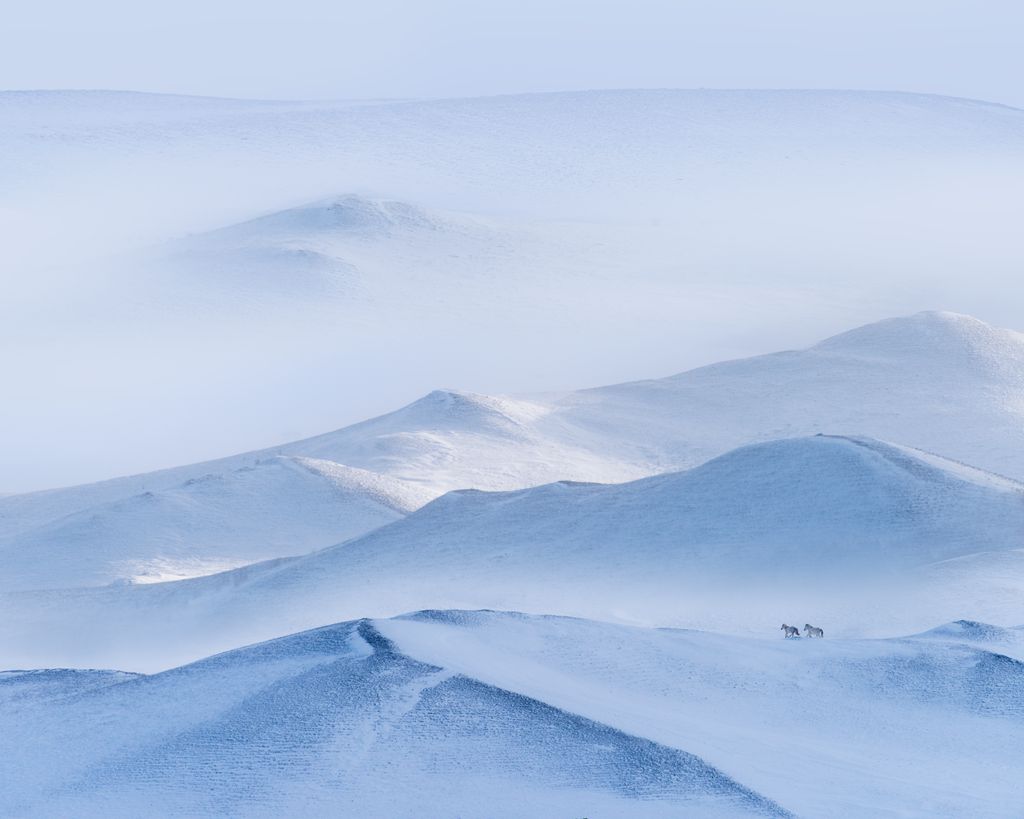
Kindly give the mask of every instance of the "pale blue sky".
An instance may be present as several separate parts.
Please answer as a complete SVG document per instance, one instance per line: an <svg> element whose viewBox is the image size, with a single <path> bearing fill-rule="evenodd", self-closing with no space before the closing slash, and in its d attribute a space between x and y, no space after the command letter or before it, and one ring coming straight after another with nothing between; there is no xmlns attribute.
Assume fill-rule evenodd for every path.
<svg viewBox="0 0 1024 819"><path fill-rule="evenodd" d="M7 6L0 24L0 86L7 88L108 88L234 96L305 98L447 96L604 87L750 87L862 88L917 91L973 97L1024 107L1024 61L1020 44L1024 28L1024 5L1017 0L863 0L841 3L818 0L589 0L379 0L356 3L333 0L219 0L184 0L160 4L123 0L44 0Z"/></svg>

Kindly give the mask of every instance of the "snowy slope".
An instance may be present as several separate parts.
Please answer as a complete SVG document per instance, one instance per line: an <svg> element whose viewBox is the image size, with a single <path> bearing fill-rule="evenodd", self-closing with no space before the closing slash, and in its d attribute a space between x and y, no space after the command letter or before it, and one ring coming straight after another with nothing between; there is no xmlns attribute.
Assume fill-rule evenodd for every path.
<svg viewBox="0 0 1024 819"><path fill-rule="evenodd" d="M309 552L364 533L400 518L427 500L416 490L378 475L315 459L279 456L255 460L253 464L192 476L177 483L137 480L131 488L136 493L76 510L38 525L18 529L0 538L0 590L102 585L117 580L148 582L207 574L255 561Z"/></svg>
<svg viewBox="0 0 1024 819"><path fill-rule="evenodd" d="M620 440L635 457L647 451L672 466L694 463L749 441L822 432L857 433L909 445L1016 478L1024 478L1024 334L991 326L971 317L947 312L924 312L915 315L884 320L832 337L810 348L712 365L665 379L632 383L571 394L551 419L591 433L607 432Z"/></svg>
<svg viewBox="0 0 1024 819"><path fill-rule="evenodd" d="M449 488L511 489L560 480L617 482L694 465L749 442L824 432L865 434L917 448L910 455L928 464L932 452L1015 478L1024 476L1024 346L1020 333L993 328L972 318L947 313L924 313L869 325L825 341L809 349L722 363L667 378L557 395L508 397L439 390L393 413L314 438L220 460L78 487L0 498L0 544L69 535L90 549L89 527L81 527L81 518L104 520L138 495L174 490L190 480L247 469L263 459L281 454L334 462L373 472L359 480L382 483L401 511L409 511ZM303 548L288 547L280 537L268 541L286 546L278 554L256 543L236 547L257 558L294 554L366 531L379 517L358 526L329 528L335 540L305 540ZM152 558L144 549L139 555L121 554L121 561ZM975 472L979 480L999 482L1000 478ZM210 546L210 558L229 557ZM940 457L943 470L957 468ZM249 537L244 526L236 542Z"/></svg>
<svg viewBox="0 0 1024 819"><path fill-rule="evenodd" d="M550 396L503 397L440 390L395 413L283 448L419 481L439 489L508 489L557 479L613 481L695 465L746 443L822 432L863 434L929 451L1011 477L1024 478L1024 334L996 328L967 316L942 312L927 312L874 323L826 340L810 348L721 363L665 378Z"/></svg>
<svg viewBox="0 0 1024 819"><path fill-rule="evenodd" d="M928 312L874 323L826 340L810 348L721 363L666 378L530 399L526 406L513 399L438 392L396 413L291 446L296 450L378 471L435 481L442 488L506 489L552 479L610 481L692 466L745 443L824 432L862 434L915 447L1013 477L1024 478L1024 336L956 313Z"/></svg>
<svg viewBox="0 0 1024 819"><path fill-rule="evenodd" d="M1011 625L1024 620L1024 548L1024 486L955 464L915 458L904 449L871 440L821 436L748 446L687 472L657 476L622 485L559 483L508 493L452 492L397 522L358 538L303 557L274 561L192 580L124 588L89 589L0 595L0 650L21 665L100 665L142 670L163 667L246 642L365 614L384 616L425 607L496 607L662 625L682 625L746 633L799 608L828 618L832 632L851 636L905 634L938 622L966 617Z"/></svg>
<svg viewBox="0 0 1024 819"><path fill-rule="evenodd" d="M740 638L690 631L635 629L585 621L482 612L427 612L378 624L379 630L412 656L603 721L621 729L694 752L749 787L802 816L1010 815L1021 800L1021 752L1013 738L1024 715L1023 666L991 646L979 647L955 640L939 644L918 639L793 641Z"/></svg>
<svg viewBox="0 0 1024 819"><path fill-rule="evenodd" d="M615 438L577 433L560 425L548 431L543 419L559 408L549 397L492 396L451 390L436 390L395 412L324 435L287 445L285 450L351 464L423 485L437 492L461 488L504 489L534 485L561 479L579 479L615 482L650 474L650 464L620 459L610 450Z"/></svg>
<svg viewBox="0 0 1024 819"><path fill-rule="evenodd" d="M864 570L876 575L992 549L1016 546L1024 523L1024 485L1006 481L993 487L964 477L959 464L944 468L915 458L906 451L870 439L818 436L753 445L731 452L690 471L653 477L622 485L558 483L509 493L451 492L400 523L367 535L357 549L379 556L408 546L417 553L394 562L417 559L425 570L447 552L458 551L463 560L521 561L524 569L625 577L657 571L698 571L738 580L746 574L761 579L773 574L848 577ZM355 557L355 543L309 557L311 563L331 555L344 563Z"/></svg>
<svg viewBox="0 0 1024 819"><path fill-rule="evenodd" d="M0 498L0 527L15 528L137 492L140 485L162 486L208 471L245 465L271 452L325 459L415 482L436 494L453 488L510 489L563 479L614 482L692 466L746 443L824 432L867 435L929 451L1011 477L1024 478L1024 336L956 313L929 312L877 322L826 340L810 348L725 362L665 378L560 394L528 396L492 396L440 389L397 411L323 435L240 456L79 487Z"/></svg>
<svg viewBox="0 0 1024 819"><path fill-rule="evenodd" d="M422 816L424 811L476 816L545 816L936 815L1005 816L1021 799L1019 734L1024 713L1022 665L998 653L959 642L930 639L789 641L730 637L709 633L631 628L589 621L493 612L431 611L395 619L344 623L237 650L149 677L99 672L45 671L0 675L0 695L20 707L0 711L0 768L5 783L0 808L7 815L138 816L158 804L161 815L303 815Z"/></svg>
<svg viewBox="0 0 1024 819"><path fill-rule="evenodd" d="M79 694L39 698L15 714L4 712L1 762L7 783L0 807L6 813L133 816L158 803L161 815L281 816L299 815L418 816L425 808L455 815L521 816L588 813L672 816L682 811L705 816L784 815L784 811L688 753L618 731L595 721L402 654L367 620L332 627L233 652L186 667ZM0 678L0 688L34 690L47 680L46 672ZM60 748L59 763L41 766L38 759Z"/></svg>

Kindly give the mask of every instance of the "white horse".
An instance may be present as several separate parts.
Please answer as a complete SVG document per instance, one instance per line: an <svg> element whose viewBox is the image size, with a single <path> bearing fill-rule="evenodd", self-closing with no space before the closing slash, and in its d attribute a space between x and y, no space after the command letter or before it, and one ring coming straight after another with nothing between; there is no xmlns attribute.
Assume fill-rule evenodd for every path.
<svg viewBox="0 0 1024 819"><path fill-rule="evenodd" d="M824 634L823 629L818 627L814 627L809 624L805 624L804 631L805 629L805 636L812 638L823 638Z"/></svg>
<svg viewBox="0 0 1024 819"><path fill-rule="evenodd" d="M790 626L786 624L782 624L781 628L784 632L784 638L800 637L799 629L796 627Z"/></svg>

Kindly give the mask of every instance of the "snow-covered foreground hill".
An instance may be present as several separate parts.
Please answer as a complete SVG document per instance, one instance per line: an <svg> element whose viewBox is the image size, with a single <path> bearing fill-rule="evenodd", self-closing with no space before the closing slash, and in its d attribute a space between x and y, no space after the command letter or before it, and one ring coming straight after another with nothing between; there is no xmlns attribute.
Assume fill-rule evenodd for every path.
<svg viewBox="0 0 1024 819"><path fill-rule="evenodd" d="M157 809L161 815L277 816L285 814L409 817L430 814L483 816L1009 816L1022 801L1020 732L1024 726L1024 664L1002 653L1005 645L1020 645L1018 631L960 622L917 637L881 640L768 640L494 612L430 611L390 620L357 620L244 648L148 677L114 672L59 670L0 674L1 811L6 815L136 816Z"/></svg>
<svg viewBox="0 0 1024 819"><path fill-rule="evenodd" d="M747 446L687 472L657 476L622 485L554 484L507 493L453 492L383 529L301 558L281 559L192 580L145 585L0 594L0 656L19 666L82 665L144 670L159 669L244 643L359 616L388 616L419 608L494 607L650 624L710 628L741 633L760 632L763 623L813 612L835 635L897 635L963 616L1007 625L1024 622L1024 485L932 456L869 439L819 436Z"/></svg>

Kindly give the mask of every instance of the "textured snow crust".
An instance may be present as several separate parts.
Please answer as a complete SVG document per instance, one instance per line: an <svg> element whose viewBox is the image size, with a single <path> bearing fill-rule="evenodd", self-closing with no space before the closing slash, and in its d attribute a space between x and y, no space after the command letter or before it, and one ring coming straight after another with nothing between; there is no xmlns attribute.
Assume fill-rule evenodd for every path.
<svg viewBox="0 0 1024 819"><path fill-rule="evenodd" d="M19 708L0 710L0 765L5 783L0 808L7 815L131 816L154 810L165 816L317 814L410 817L428 812L480 816L758 816L941 815L1004 816L1021 798L1019 731L1024 714L1024 665L958 638L913 637L883 640L769 640L498 612L429 611L395 619L344 623L237 650L151 676L119 675L115 672L40 672L0 676L0 696L17 696Z"/></svg>

